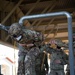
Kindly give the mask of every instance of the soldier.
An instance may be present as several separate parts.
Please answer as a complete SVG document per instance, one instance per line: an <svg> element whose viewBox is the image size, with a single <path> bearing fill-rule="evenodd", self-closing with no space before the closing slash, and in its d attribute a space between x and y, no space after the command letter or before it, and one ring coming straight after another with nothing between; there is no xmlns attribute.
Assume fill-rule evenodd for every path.
<svg viewBox="0 0 75 75"><path fill-rule="evenodd" d="M44 39L43 35L41 33L34 31L26 29L21 26L17 23L13 23L10 27L8 32L11 38L15 40L18 44L19 49L19 53L18 66L18 74L16 75L36 75L36 71L37 73L39 71L40 72L40 70L37 71L35 68L35 67L38 68L34 65L38 65L35 63L36 60L40 62L40 61L36 59L39 54L41 53L40 48L41 45ZM42 74L38 74L40 75Z"/></svg>
<svg viewBox="0 0 75 75"><path fill-rule="evenodd" d="M65 46L62 42L61 40L56 39L55 41L56 49L51 53L51 57L49 58L51 58L50 63L50 68L51 70L50 75L65 75L64 70L64 65L66 65L68 61L68 55L64 53L64 51L60 48L64 46Z"/></svg>
<svg viewBox="0 0 75 75"><path fill-rule="evenodd" d="M50 70L51 70L49 75L65 75L64 70L64 65L66 65L68 61L68 57L67 54L65 54L63 50L62 51L61 47L67 47L67 45L61 42L63 41L56 39L52 42L56 45L55 46L53 49L52 46L50 48L49 45L45 45L45 47L40 48L42 49L43 48L44 49L45 48L47 52L51 54L50 61ZM52 44L51 41L50 43Z"/></svg>

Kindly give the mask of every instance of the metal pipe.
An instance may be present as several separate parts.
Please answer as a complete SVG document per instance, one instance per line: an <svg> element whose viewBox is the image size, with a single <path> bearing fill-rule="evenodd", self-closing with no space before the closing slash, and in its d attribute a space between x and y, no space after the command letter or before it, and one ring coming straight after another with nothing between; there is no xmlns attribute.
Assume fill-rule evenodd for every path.
<svg viewBox="0 0 75 75"><path fill-rule="evenodd" d="M68 25L68 32L69 46L69 56L70 70L70 75L74 75L74 58L73 49L73 45L72 32L72 19L71 15L67 12L63 11L64 12L59 12L51 13L41 14L35 15L25 16L20 19L19 22L20 25L23 25L24 20L29 19L41 18L52 17L59 16L63 16L63 15L67 17Z"/></svg>
<svg viewBox="0 0 75 75"><path fill-rule="evenodd" d="M55 16L66 15L68 17L70 17L70 15L68 15L68 12L54 12L56 13L52 13L40 14L27 16L22 17L19 21L20 24L23 24L23 21L27 19L33 19L38 18L51 17Z"/></svg>
<svg viewBox="0 0 75 75"><path fill-rule="evenodd" d="M73 37L72 24L72 17L69 17L68 20L68 35L69 39L68 37L69 41L69 57L70 69L70 75L75 75L74 68L75 64L74 66L74 56L73 43Z"/></svg>

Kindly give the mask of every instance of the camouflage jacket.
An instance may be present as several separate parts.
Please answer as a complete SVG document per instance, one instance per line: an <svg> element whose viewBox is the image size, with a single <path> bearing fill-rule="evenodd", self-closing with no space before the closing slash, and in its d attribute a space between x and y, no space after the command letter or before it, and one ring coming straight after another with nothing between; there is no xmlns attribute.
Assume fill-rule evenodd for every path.
<svg viewBox="0 0 75 75"><path fill-rule="evenodd" d="M44 50L49 53L51 54L50 61L50 68L54 70L64 69L64 64L65 66L68 62L68 56L69 55L65 54L63 50L59 50L59 51L56 49L51 48L50 45L46 44L48 45L45 45L41 47L41 51ZM60 60L60 63L56 63L56 60Z"/></svg>
<svg viewBox="0 0 75 75"><path fill-rule="evenodd" d="M22 54L28 53L27 52L31 49L29 48L35 47L39 47L43 41L44 39L43 35L41 33L34 31L26 29L23 29L23 33L22 36L23 34L22 39L17 43L19 43L18 48L19 46L19 55ZM28 44L33 44L33 46L28 47L25 45L30 45Z"/></svg>
<svg viewBox="0 0 75 75"><path fill-rule="evenodd" d="M50 64L51 65L50 68L54 70L59 70L64 69L64 65L66 65L68 61L68 57L67 54L66 54L61 50L62 51L58 51L52 52L50 59L51 57ZM60 60L60 63L56 62L56 61Z"/></svg>
<svg viewBox="0 0 75 75"><path fill-rule="evenodd" d="M27 44L32 43L36 45L40 45L41 43L44 39L43 35L41 33L34 31L26 29L23 29L23 35L22 33L23 36L21 40L20 39L20 43L22 43Z"/></svg>

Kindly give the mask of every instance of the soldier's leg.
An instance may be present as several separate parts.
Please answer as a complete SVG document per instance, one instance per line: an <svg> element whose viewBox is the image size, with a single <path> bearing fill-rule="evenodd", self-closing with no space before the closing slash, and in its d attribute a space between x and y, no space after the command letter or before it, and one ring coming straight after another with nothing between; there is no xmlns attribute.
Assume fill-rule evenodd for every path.
<svg viewBox="0 0 75 75"><path fill-rule="evenodd" d="M37 56L39 53L39 48L32 48L28 53L26 56L25 61L25 75L36 75L35 68L35 60Z"/></svg>
<svg viewBox="0 0 75 75"><path fill-rule="evenodd" d="M33 62L33 61L29 55L26 55L25 62L25 75L36 75L35 70L35 62Z"/></svg>
<svg viewBox="0 0 75 75"><path fill-rule="evenodd" d="M25 71L24 62L25 56L24 55L22 56L23 55L19 56L18 63L18 70L17 75L25 75Z"/></svg>
<svg viewBox="0 0 75 75"><path fill-rule="evenodd" d="M25 57L28 52L28 50L24 47L22 45L18 45L19 50L18 55L19 59L18 60L18 70L17 75L25 75L25 62L24 64Z"/></svg>

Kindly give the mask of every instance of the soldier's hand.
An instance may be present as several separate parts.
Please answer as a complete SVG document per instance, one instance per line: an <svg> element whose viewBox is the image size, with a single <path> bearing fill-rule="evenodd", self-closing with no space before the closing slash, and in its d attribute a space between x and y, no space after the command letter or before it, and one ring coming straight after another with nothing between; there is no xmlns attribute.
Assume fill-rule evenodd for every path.
<svg viewBox="0 0 75 75"><path fill-rule="evenodd" d="M18 44L22 46L30 47L34 46L34 44Z"/></svg>
<svg viewBox="0 0 75 75"><path fill-rule="evenodd" d="M27 47L31 47L35 45L33 44L27 44Z"/></svg>

